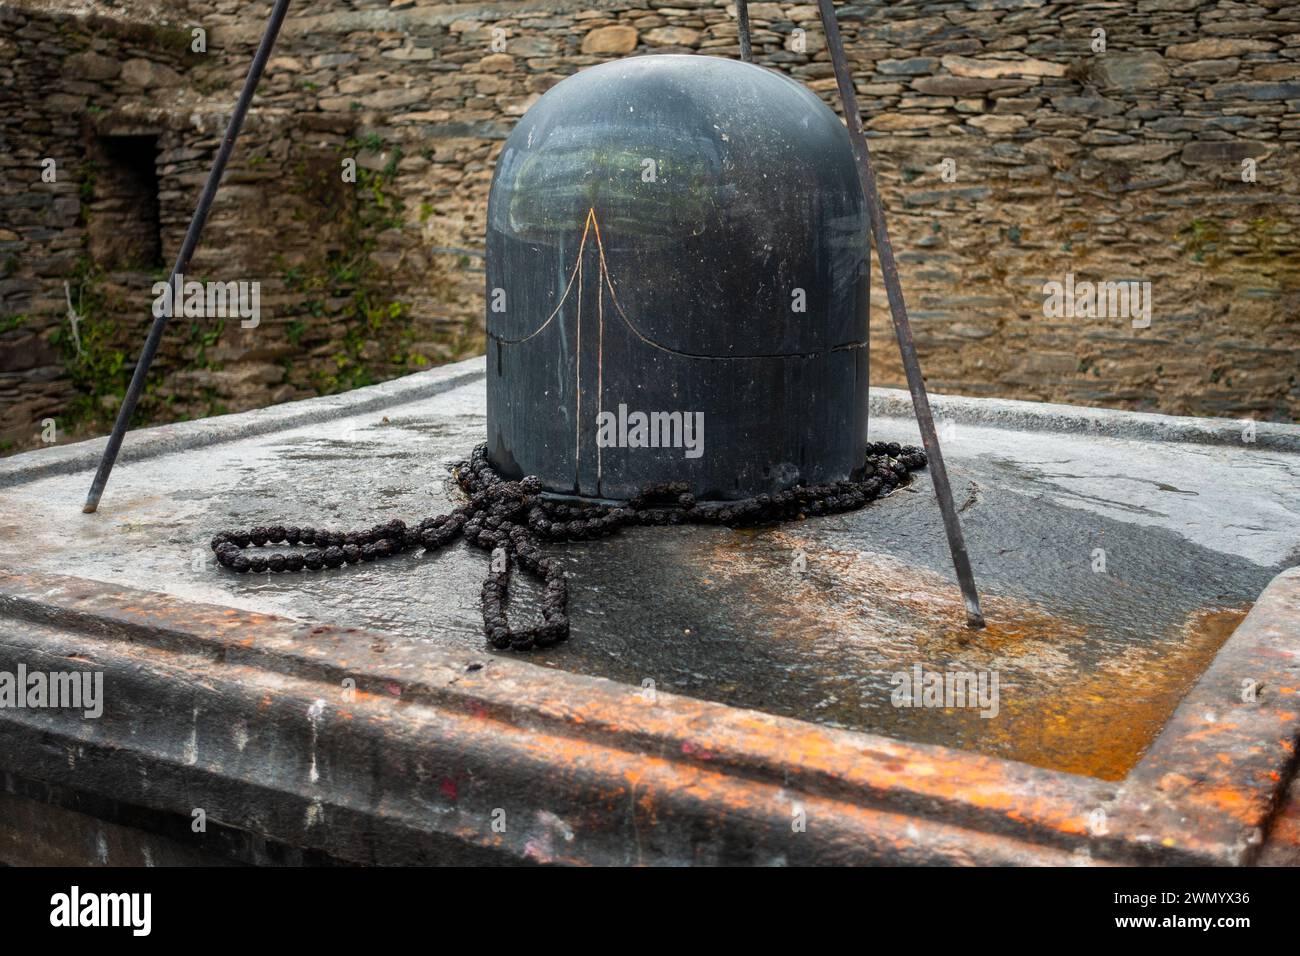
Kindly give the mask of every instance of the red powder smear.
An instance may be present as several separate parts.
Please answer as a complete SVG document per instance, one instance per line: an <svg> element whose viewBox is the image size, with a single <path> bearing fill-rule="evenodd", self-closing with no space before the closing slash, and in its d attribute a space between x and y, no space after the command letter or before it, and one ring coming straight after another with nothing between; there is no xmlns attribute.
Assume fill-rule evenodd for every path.
<svg viewBox="0 0 1300 956"><path fill-rule="evenodd" d="M706 760L713 759L714 755L709 751L703 748L698 747L690 741L683 741L681 748L683 753L687 755L695 756L701 759Z"/></svg>

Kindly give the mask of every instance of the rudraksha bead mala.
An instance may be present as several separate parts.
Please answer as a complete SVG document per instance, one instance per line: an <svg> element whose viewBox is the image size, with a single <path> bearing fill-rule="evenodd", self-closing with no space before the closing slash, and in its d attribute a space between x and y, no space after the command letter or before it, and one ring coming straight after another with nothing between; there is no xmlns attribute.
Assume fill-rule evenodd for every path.
<svg viewBox="0 0 1300 956"><path fill-rule="evenodd" d="M750 526L856 510L907 481L911 472L926 466L926 456L919 448L891 443L872 443L859 479L818 486L799 486L774 494L727 502L697 502L685 483L669 482L645 487L624 505L564 502L543 497L537 477L508 482L495 472L480 444L469 458L453 466L454 477L469 501L447 514L427 517L411 527L399 519L350 532L284 525L260 526L244 531L218 533L210 542L219 564L235 572L280 572L331 569L423 548L433 552L463 535L468 542L493 553L492 565L480 591L484 633L494 648L524 651L553 645L569 636L567 580L560 562L542 553L542 543L596 539L630 525L716 524L731 527ZM542 582L541 624L512 629L507 614L510 575L515 565ZM244 548L283 544L309 547L306 551L245 555Z"/></svg>

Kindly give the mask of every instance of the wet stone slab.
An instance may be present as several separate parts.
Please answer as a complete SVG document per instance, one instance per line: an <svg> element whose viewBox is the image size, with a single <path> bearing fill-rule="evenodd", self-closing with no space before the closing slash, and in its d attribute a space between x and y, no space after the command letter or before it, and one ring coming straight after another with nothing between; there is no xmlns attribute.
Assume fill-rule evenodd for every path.
<svg viewBox="0 0 1300 956"><path fill-rule="evenodd" d="M603 541L550 546L570 571L572 637L559 647L525 656L541 665L911 741L939 743L1107 779L1119 779L1133 765L1271 577L1300 558L1300 428L1274 426L1255 444L1187 440L1193 430L1169 419L1104 412L1105 428L1063 428L1048 405L942 398L936 401L955 490L990 626L984 633L966 630L929 476L856 513L751 530L695 527L630 529ZM20 455L0 469L0 567L61 573L162 592L193 600L384 632L386 641L422 642L481 659L486 652L477 599L488 555L466 545L317 573L236 576L214 566L206 541L219 530L277 523L346 529L446 512L460 500L447 468L483 439L484 388L480 360L358 393L306 415L310 402L263 413L257 428L237 428L241 415L174 428L181 441L156 439L157 452L119 466L98 515L80 514L95 445ZM997 671L997 710L894 707L891 677L919 666L927 671ZM873 395L872 439L917 441L904 394L882 389ZM511 605L517 621L527 619L537 592L518 575ZM147 445L155 429L130 438Z"/></svg>

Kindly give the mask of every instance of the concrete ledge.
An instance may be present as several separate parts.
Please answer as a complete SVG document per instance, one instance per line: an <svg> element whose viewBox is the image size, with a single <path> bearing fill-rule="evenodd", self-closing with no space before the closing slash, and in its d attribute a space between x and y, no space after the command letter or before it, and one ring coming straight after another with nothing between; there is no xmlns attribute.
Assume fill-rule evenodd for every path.
<svg viewBox="0 0 1300 956"><path fill-rule="evenodd" d="M0 737L7 770L184 815L201 806L213 820L359 862L412 863L458 860L483 849L541 862L670 863L1064 862L1071 835L1081 831L1081 813L1069 809L1075 785L1070 776L934 747L916 747L666 694L649 703L637 688L474 654L454 656L384 641L383 636L192 604L69 578L0 575L0 616L13 639L0 646L0 668L66 669L69 658L104 672L108 705L98 721L65 711L0 710ZM792 814L802 806L811 823L806 834L791 829ZM496 809L506 812L506 832L491 828ZM968 805L954 798L961 787L981 797Z"/></svg>
<svg viewBox="0 0 1300 956"><path fill-rule="evenodd" d="M1256 422L1255 442L1249 446L1241 439L1245 421L1191 418L1064 405L931 394L931 403L939 421L1019 430L1092 435L1125 439L1251 447L1256 450L1300 452L1300 425ZM389 407L433 396L477 380L485 375L485 360L482 356L348 392L212 418L132 430L123 444L118 463L138 461L166 453L217 444ZM18 455L0 460L0 488L46 476L94 469L108 439L97 438L41 450L41 455ZM904 389L871 388L870 407L872 417L913 419L911 395Z"/></svg>
<svg viewBox="0 0 1300 956"><path fill-rule="evenodd" d="M1268 586L1140 762L1129 775L1112 812L1117 827L1141 834L1153 844L1170 830L1182 830L1184 848L1230 863L1257 859L1277 808L1286 803L1287 786L1295 772L1296 744L1300 721L1300 566L1280 573ZM1284 845L1295 837L1284 829L1275 832L1276 843Z"/></svg>
<svg viewBox="0 0 1300 956"><path fill-rule="evenodd" d="M326 396L238 413L129 431L118 456L118 466L177 451L214 445L387 407L391 405L431 397L483 377L484 358L478 358L337 395ZM66 474L95 469L107 443L107 436L41 450L40 455L17 455L0 461L0 488L55 474Z"/></svg>
<svg viewBox="0 0 1300 956"><path fill-rule="evenodd" d="M1146 758L1121 786L940 747L909 744L661 693L649 701L638 688L471 653L454 655L384 640L381 634L301 623L53 575L0 575L0 669L93 669L105 673L106 710L97 721L63 710L0 709L0 746L5 770L183 816L201 807L213 821L346 860L380 863L481 862L486 858L565 863L931 863L1042 864L1121 862L1245 864L1254 860L1289 776L1300 719L1293 695L1297 655L1290 627L1300 606L1300 571L1277 578ZM1253 710L1221 711L1223 736L1209 742L1196 710L1223 697L1241 672L1278 691L1259 696Z"/></svg>
<svg viewBox="0 0 1300 956"><path fill-rule="evenodd" d="M1255 433L1253 442L1247 443L1242 436L1248 420L1184 417L1048 403L930 394L937 421L1029 431L1064 433L1147 441L1220 445L1293 453L1300 452L1300 425L1250 421ZM888 418L911 418L914 414L910 394L902 389L872 388L871 393L871 414Z"/></svg>

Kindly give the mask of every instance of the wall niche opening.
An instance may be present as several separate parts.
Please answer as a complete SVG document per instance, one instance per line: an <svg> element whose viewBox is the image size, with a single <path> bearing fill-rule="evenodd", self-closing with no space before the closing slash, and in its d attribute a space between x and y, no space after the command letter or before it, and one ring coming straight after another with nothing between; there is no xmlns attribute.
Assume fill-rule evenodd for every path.
<svg viewBox="0 0 1300 956"><path fill-rule="evenodd" d="M93 137L91 156L94 167L94 179L87 226L90 254L96 264L106 270L152 271L163 267L160 223L159 182L157 171L158 139L157 135L102 135Z"/></svg>

